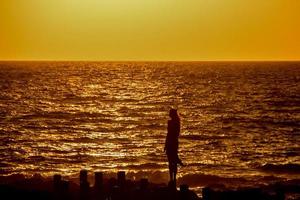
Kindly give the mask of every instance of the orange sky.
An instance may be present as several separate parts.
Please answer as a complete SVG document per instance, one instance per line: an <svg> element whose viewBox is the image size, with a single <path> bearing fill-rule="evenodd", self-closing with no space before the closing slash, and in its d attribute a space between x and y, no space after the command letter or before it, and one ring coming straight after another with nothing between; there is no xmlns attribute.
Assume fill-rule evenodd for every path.
<svg viewBox="0 0 300 200"><path fill-rule="evenodd" d="M0 0L0 60L300 60L300 0L295 0Z"/></svg>

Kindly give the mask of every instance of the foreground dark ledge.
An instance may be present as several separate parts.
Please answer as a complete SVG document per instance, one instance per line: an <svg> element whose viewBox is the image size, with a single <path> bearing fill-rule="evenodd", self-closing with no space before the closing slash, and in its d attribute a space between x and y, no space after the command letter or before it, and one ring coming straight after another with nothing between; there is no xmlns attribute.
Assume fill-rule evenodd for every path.
<svg viewBox="0 0 300 200"><path fill-rule="evenodd" d="M117 178L103 179L103 172L95 172L95 179L92 187L88 181L88 172L85 170L80 170L79 184L69 181L63 179L61 175L54 175L52 180L46 179L38 175L34 176L30 178L26 178L22 175L16 175L0 177L0 199L24 199L35 200L39 199L48 200L104 200L195 200L200 199L194 191L190 190L188 185L181 185L179 190L175 187L174 183L167 184L169 185L149 183L147 179L142 179L139 181L133 181L126 179L124 170L117 173ZM252 199L259 200L280 200L289 199L288 195L292 194L292 199L300 199L300 180L283 182L261 187L235 188L229 188L222 185L217 185L205 187L202 192L204 200L225 200L229 199L238 200L243 199L248 200Z"/></svg>

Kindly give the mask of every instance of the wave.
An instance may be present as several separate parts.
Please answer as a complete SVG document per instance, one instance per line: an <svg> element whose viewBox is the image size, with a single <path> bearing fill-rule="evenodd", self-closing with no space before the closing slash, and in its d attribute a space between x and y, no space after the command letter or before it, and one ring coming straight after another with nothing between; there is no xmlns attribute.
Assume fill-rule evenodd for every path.
<svg viewBox="0 0 300 200"><path fill-rule="evenodd" d="M166 164L150 163L143 163L145 164L130 165L125 166L130 169L155 169L162 168L166 167Z"/></svg>
<svg viewBox="0 0 300 200"><path fill-rule="evenodd" d="M221 139L219 140L226 139L231 139L235 138L234 136L230 136L222 134L218 135L205 135L201 134L203 135L183 135L180 137L184 139L195 140L201 140L205 141L212 140L217 140Z"/></svg>
<svg viewBox="0 0 300 200"><path fill-rule="evenodd" d="M29 161L34 162L45 161L46 159L46 157L42 156L31 156L27 157L27 160L31 160Z"/></svg>
<svg viewBox="0 0 300 200"><path fill-rule="evenodd" d="M280 173L292 173L299 174L300 172L300 164L277 164L279 165L273 164L266 164L262 166L259 168L265 171Z"/></svg>
<svg viewBox="0 0 300 200"><path fill-rule="evenodd" d="M15 117L14 119L17 120L29 120L45 118L64 119L73 119L71 120L77 119L86 118L90 120L94 118L100 118L103 120L107 119L113 116L105 114L99 113L81 112L75 112L77 113L58 111L54 111L52 112L39 112L29 113L25 115Z"/></svg>
<svg viewBox="0 0 300 200"><path fill-rule="evenodd" d="M198 174L188 174L178 178L178 183L181 184L187 184L191 186L192 187L198 186L202 186L214 184L218 183L220 184L239 183L247 181L243 178L235 177L237 178L221 177L221 176L205 174L200 173Z"/></svg>

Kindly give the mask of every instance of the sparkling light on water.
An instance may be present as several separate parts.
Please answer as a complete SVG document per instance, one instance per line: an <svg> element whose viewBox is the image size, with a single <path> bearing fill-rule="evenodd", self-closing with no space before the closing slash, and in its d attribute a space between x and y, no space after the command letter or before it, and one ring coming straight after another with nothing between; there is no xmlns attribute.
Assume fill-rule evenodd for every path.
<svg viewBox="0 0 300 200"><path fill-rule="evenodd" d="M148 171L156 178L166 179L167 162L163 151L168 117L168 111L171 106L178 107L182 122L182 130L180 140L180 156L187 166L180 169L180 176L195 174L217 175L223 177L249 177L271 175L286 177L300 177L295 173L281 173L260 170L265 164L282 165L292 164L300 165L300 137L299 133L300 109L300 63L161 63L57 62L29 63L0 63L0 70L0 137L1 147L0 156L1 174L23 173L27 174L40 173L48 175L58 172L64 174L76 174L82 167L92 170L115 171L121 169L129 171Z"/></svg>

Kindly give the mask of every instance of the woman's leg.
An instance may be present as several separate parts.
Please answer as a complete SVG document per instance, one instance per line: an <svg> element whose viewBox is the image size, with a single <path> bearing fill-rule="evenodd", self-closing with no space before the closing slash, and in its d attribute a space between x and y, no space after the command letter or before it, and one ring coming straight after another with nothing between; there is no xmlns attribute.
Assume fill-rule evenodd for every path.
<svg viewBox="0 0 300 200"><path fill-rule="evenodd" d="M174 163L173 172L173 180L175 183L176 186L176 181L177 167L177 163Z"/></svg>
<svg viewBox="0 0 300 200"><path fill-rule="evenodd" d="M170 181L173 181L173 166L171 165L173 165L169 160L169 169Z"/></svg>

